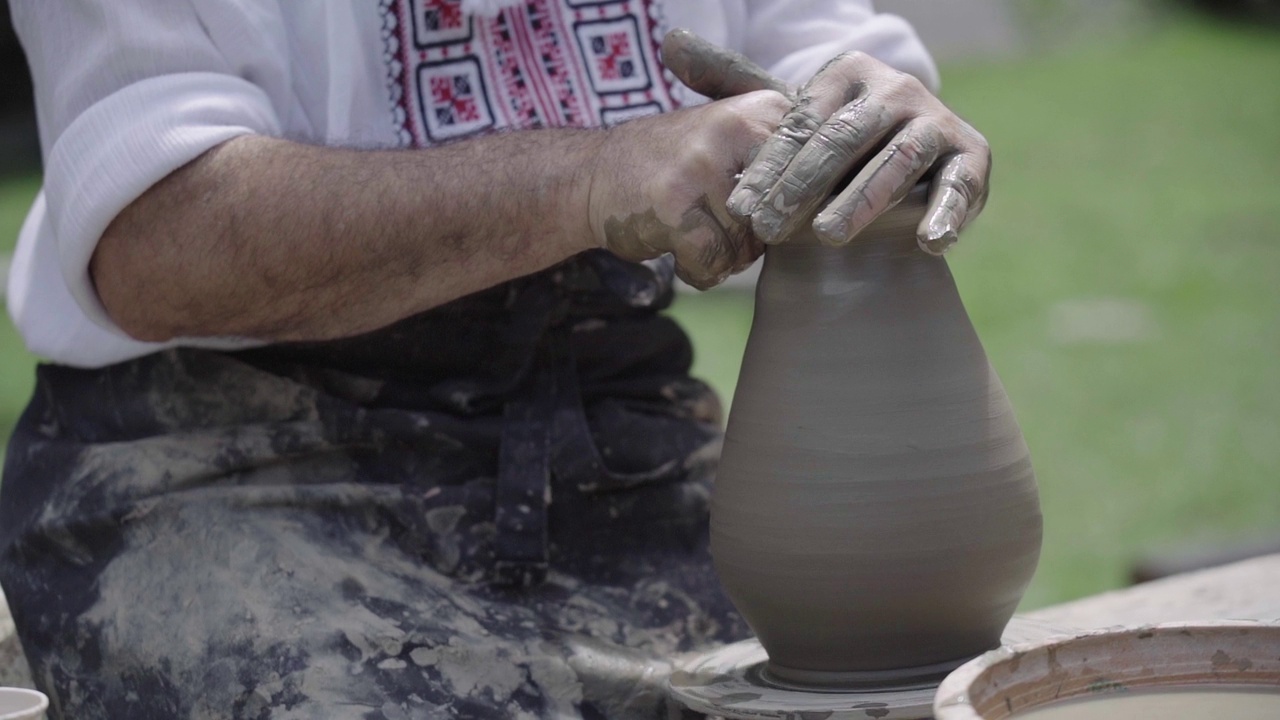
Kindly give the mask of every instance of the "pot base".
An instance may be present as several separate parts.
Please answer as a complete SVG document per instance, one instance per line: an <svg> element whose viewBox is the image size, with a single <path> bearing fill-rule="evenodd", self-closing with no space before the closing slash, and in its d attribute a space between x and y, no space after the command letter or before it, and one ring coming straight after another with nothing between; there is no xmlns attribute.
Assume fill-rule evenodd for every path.
<svg viewBox="0 0 1280 720"><path fill-rule="evenodd" d="M864 720L869 717L887 720L921 720L932 717L932 704L938 684L958 663L883 672L821 674L833 684L811 685L814 674L801 672L806 682L794 683L794 670L782 669L782 674L768 664L767 654L757 640L751 639L724 646L681 663L667 681L668 694L678 704L696 712L729 720L786 720L810 712L831 720ZM1006 628L1002 638L1004 644L1028 642L1062 633L1061 629L1016 616Z"/></svg>
<svg viewBox="0 0 1280 720"><path fill-rule="evenodd" d="M879 671L839 672L817 671L789 668L769 660L755 670L761 683L782 689L810 692L839 692L902 691L936 687L949 673L977 655L971 656L944 663L926 666Z"/></svg>

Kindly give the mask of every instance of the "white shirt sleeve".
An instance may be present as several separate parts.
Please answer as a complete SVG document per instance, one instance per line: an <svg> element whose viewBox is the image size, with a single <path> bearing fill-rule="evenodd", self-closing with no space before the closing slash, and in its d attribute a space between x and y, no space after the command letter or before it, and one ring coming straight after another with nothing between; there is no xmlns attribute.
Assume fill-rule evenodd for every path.
<svg viewBox="0 0 1280 720"><path fill-rule="evenodd" d="M790 83L798 84L807 80L829 60L844 52L856 50L864 52L901 71L914 75L935 93L939 86L939 76L935 64L912 27L901 17L875 12L871 0L745 0L747 12L742 51L776 76Z"/></svg>
<svg viewBox="0 0 1280 720"><path fill-rule="evenodd" d="M44 155L45 240L52 240L63 277L77 304L92 321L123 337L104 311L88 274L89 261L101 235L118 213L155 183L217 144L243 134L280 135L281 120L271 96L288 97L288 59L281 55L283 28L275 2L248 0L14 0L12 17L31 66Z"/></svg>

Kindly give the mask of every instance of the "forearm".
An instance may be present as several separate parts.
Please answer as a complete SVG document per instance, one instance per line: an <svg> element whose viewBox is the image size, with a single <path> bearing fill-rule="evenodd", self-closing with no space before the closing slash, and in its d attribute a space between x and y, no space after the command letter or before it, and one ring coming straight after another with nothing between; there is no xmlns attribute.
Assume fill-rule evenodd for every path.
<svg viewBox="0 0 1280 720"><path fill-rule="evenodd" d="M360 334L498 283L543 269L596 244L588 222L590 167L605 134L601 131L551 130L503 134L421 151L362 151L308 146L272 138L245 136L220 145L153 186L118 216L99 242L90 269L104 307L121 328L140 339L158 341L183 336L235 335L270 340L315 340Z"/></svg>

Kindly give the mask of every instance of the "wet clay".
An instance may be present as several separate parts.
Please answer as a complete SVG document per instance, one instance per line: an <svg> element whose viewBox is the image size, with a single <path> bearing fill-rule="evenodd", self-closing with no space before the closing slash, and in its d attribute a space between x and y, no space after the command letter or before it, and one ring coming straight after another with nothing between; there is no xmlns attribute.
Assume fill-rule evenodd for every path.
<svg viewBox="0 0 1280 720"><path fill-rule="evenodd" d="M704 194L683 213L679 226L669 225L659 218L655 208L609 218L604 225L606 244L615 254L636 263L670 251L676 255L676 273L683 281L696 288L704 290L719 284L732 273L746 268L740 259L748 261L755 259L743 251L749 240L747 230L727 220L723 222L714 214L709 197ZM701 244L691 257L686 255L682 245L688 245L682 239L701 230L710 235L711 240Z"/></svg>
<svg viewBox="0 0 1280 720"><path fill-rule="evenodd" d="M664 65L692 89L712 99L721 99L766 89L789 95L791 91L786 84L740 53L716 45L685 29L674 29L664 37L661 49L661 58Z"/></svg>
<svg viewBox="0 0 1280 720"><path fill-rule="evenodd" d="M1041 516L1030 457L1008 399L967 317L945 260L918 249L915 231L928 203L923 184L845 247L825 247L807 228L767 251L756 299L756 312L729 421L712 505L712 550L721 581L770 656L765 675L789 684L830 687L915 681L995 647L1035 570L1041 541Z"/></svg>

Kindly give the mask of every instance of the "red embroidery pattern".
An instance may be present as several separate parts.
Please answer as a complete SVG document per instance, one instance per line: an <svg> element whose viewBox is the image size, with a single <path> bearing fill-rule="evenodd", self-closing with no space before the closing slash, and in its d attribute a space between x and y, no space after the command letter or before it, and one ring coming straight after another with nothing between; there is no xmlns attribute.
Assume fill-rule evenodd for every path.
<svg viewBox="0 0 1280 720"><path fill-rule="evenodd" d="M562 15L558 14L557 3L553 0L535 0L526 4L531 45L539 65L541 75L546 83L556 119L550 123L559 126L588 126L599 122L591 118L588 105L582 101L584 78L579 68L575 67L572 49L564 46L561 39L567 34Z"/></svg>
<svg viewBox="0 0 1280 720"><path fill-rule="evenodd" d="M539 109L526 72L526 64L522 60L522 52L516 36L517 30L505 11L495 19L485 34L491 48L494 67L493 76L498 79L495 89L502 99L502 105L510 110L508 116L512 127L518 128L542 126L545 122Z"/></svg>
<svg viewBox="0 0 1280 720"><path fill-rule="evenodd" d="M444 125L460 122L473 122L479 119L479 112L466 74L450 76L436 76L430 78L432 106L440 123Z"/></svg>
<svg viewBox="0 0 1280 720"><path fill-rule="evenodd" d="M489 19L462 14L459 0L380 0L390 100L403 145L425 146L496 129L569 126L582 127L614 123L675 108L671 76L660 64L658 49L663 28L659 0L528 0Z"/></svg>
<svg viewBox="0 0 1280 720"><path fill-rule="evenodd" d="M459 2L446 0L442 2L437 2L425 8L423 12L424 27L430 31L451 28L457 29L462 28L464 24Z"/></svg>
<svg viewBox="0 0 1280 720"><path fill-rule="evenodd" d="M632 76L634 72L634 66L630 58L631 53L629 37L626 33L618 32L592 38L593 50L601 76L606 79L614 80Z"/></svg>

